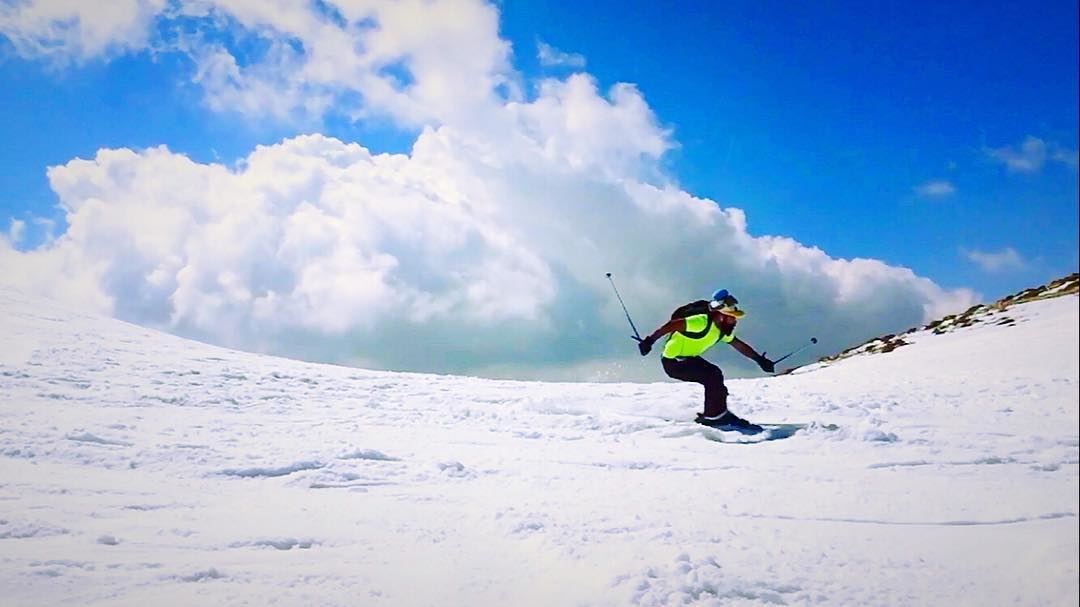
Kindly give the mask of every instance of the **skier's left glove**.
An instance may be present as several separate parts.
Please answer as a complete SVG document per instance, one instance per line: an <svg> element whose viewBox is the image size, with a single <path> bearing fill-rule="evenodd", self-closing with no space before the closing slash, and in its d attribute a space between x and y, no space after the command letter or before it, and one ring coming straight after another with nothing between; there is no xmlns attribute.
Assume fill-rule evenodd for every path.
<svg viewBox="0 0 1080 607"><path fill-rule="evenodd" d="M655 340L651 336L643 339L639 341L638 345L639 351L642 356L646 356L650 353Z"/></svg>
<svg viewBox="0 0 1080 607"><path fill-rule="evenodd" d="M757 360L758 365L764 372L769 373L773 373L775 370L775 363L771 361L763 356L759 356Z"/></svg>

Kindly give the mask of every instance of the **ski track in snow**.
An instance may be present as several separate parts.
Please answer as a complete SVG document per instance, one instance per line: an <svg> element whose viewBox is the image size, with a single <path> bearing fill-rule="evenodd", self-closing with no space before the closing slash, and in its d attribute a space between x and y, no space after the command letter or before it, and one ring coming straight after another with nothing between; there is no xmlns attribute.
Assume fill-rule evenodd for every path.
<svg viewBox="0 0 1080 607"><path fill-rule="evenodd" d="M729 381L734 411L762 422L820 422L786 439L752 444L717 444L689 420L699 408L700 387L686 384L585 384L493 381L462 377L392 373L310 364L219 349L67 309L0 287L0 419L0 579L8 605L231 604L342 605L658 605L1075 604L1078 598L1078 317L1076 296L1013 307L1016 325L972 327L941 336L905 335L913 344L886 355L859 357L782 377Z"/></svg>

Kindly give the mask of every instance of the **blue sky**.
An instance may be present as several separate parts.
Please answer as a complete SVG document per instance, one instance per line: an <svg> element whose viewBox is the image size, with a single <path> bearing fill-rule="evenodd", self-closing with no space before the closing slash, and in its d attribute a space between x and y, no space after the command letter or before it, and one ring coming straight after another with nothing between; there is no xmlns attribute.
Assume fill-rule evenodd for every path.
<svg viewBox="0 0 1080 607"><path fill-rule="evenodd" d="M677 188L693 196L744 211L749 235L785 237L837 260L864 258L911 271L946 290L969 289L990 300L1078 269L1077 114L1077 6L1075 2L1013 3L996 2L904 3L683 2L673 11L667 2L594 2L568 9L565 3L446 1L480 42L444 69L449 70L471 56L493 58L461 76L495 75L519 102L540 108L546 82L569 83L575 73L587 74L613 114L621 105L610 92L619 82L632 84L642 103L627 105L643 135L625 144L648 160ZM124 5L149 11L147 19L89 27L98 14L63 15L44 28L32 14L56 15L47 3L6 2L0 26L0 136L0 226L21 224L12 246L24 252L45 248L67 228L45 171L108 149L146 150L161 145L202 165L243 166L258 145L275 145L301 134L318 133L380 152L410 153L424 127L454 126L462 133L478 122L466 109L418 94L374 103L371 90L337 74L330 84L302 82L290 66L311 57L316 43L299 35L267 34L302 19L251 13L220 0L216 21L177 2L125 0ZM375 74L406 86L432 76L411 62L440 28L435 14L396 21L388 11L348 22L348 3L298 2L296 12L359 40L368 26L385 34L384 44L418 45L385 63ZM643 232L626 254L661 257L666 248ZM237 64L245 83L213 62L224 55ZM314 110L299 105L323 95L330 101ZM410 27L427 28L425 36L409 37ZM50 228L34 218L54 220Z"/></svg>
<svg viewBox="0 0 1080 607"><path fill-rule="evenodd" d="M747 209L753 232L788 235L842 257L873 257L904 265L949 286L972 286L992 298L1077 268L1077 164L1047 163L1038 172L1012 172L987 154L987 148L1015 147L1030 135L1076 153L1077 145L1077 6L1075 2L1009 2L888 3L697 2L676 13L657 3L638 3L633 10L614 10L604 2L565 12L559 2L506 3L504 30L518 42L533 36L586 58L588 70L605 82L630 81L639 86L663 122L673 128L681 148L672 153L668 164L690 192ZM966 260L961 250L999 252L1012 246L1023 258L1025 267L988 271ZM917 196L914 188L933 181L949 181L956 193L939 198Z"/></svg>
<svg viewBox="0 0 1080 607"><path fill-rule="evenodd" d="M1047 2L1028 5L1000 2L878 4L759 2L687 2L679 12L657 3L589 3L568 11L561 2L502 2L500 32L513 45L516 68L533 76L570 67L543 68L533 51L538 41L580 58L579 66L604 84L634 82L678 144L664 163L689 192L746 209L754 233L786 235L841 257L872 257L908 267L948 287L968 286L992 297L1077 269L1077 165L1048 161L1035 172L1011 172L986 150L1019 146L1030 136L1074 154L1077 147L1077 3ZM166 145L198 159L233 161L254 146L313 128L363 144L374 151L408 150L413 134L331 115L320 124L255 122L227 113L208 111L187 79L191 66L180 57L146 52L60 68L17 56L7 42L0 67L4 147L0 154L0 220L56 214L43 169L104 147ZM988 271L966 257L964 251L997 252L1015 249L1021 262ZM940 197L919 196L917 186L946 181L956 191Z"/></svg>

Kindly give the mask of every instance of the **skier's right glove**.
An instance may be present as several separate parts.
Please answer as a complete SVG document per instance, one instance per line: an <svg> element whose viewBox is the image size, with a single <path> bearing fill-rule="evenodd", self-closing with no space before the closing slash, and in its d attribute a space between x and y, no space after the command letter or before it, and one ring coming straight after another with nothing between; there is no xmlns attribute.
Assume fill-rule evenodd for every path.
<svg viewBox="0 0 1080 607"><path fill-rule="evenodd" d="M767 373L773 373L775 370L775 363L771 361L763 356L761 356L756 360L762 370Z"/></svg>
<svg viewBox="0 0 1080 607"><path fill-rule="evenodd" d="M639 341L638 345L639 351L642 356L646 356L650 353L655 340L651 336L643 339Z"/></svg>

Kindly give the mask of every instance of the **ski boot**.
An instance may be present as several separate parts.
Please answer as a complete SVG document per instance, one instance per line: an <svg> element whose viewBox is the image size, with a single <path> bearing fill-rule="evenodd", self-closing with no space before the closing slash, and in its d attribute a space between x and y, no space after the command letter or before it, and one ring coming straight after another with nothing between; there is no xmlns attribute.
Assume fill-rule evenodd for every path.
<svg viewBox="0 0 1080 607"><path fill-rule="evenodd" d="M761 432L763 428L744 419L739 417L729 410L717 416L707 417L699 412L694 422L707 426L724 430L733 430L749 434Z"/></svg>

